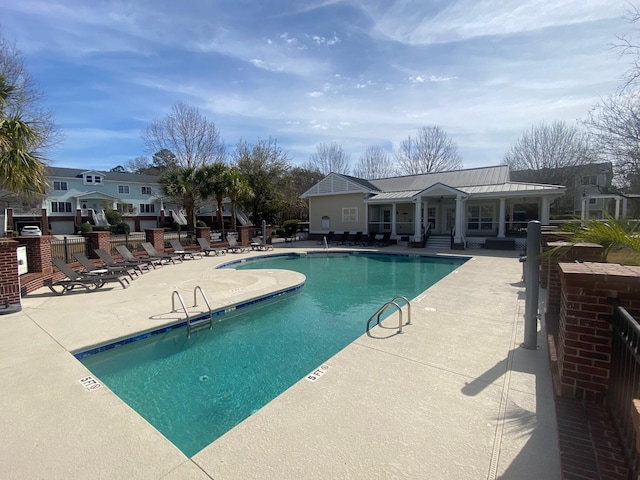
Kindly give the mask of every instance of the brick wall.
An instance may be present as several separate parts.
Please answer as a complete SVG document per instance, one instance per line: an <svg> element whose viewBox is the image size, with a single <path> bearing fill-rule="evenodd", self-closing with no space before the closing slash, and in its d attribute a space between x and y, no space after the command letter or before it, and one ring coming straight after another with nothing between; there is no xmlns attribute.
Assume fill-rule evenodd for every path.
<svg viewBox="0 0 640 480"><path fill-rule="evenodd" d="M99 258L97 254L93 251L96 249L103 249L110 253L111 248L110 239L111 235L109 231L98 231L94 232L86 232L84 235L87 239L89 243L89 258Z"/></svg>
<svg viewBox="0 0 640 480"><path fill-rule="evenodd" d="M561 301L557 353L560 395L594 401L600 401L608 385L611 350L611 329L607 320L612 316L614 307L611 301L613 297L634 316L640 316L640 267L623 266L615 264L585 262L587 263L559 263L561 291Z"/></svg>
<svg viewBox="0 0 640 480"><path fill-rule="evenodd" d="M17 241L9 239L0 239L0 309L12 306L20 306L20 287L18 271L17 249L19 245Z"/></svg>
<svg viewBox="0 0 640 480"><path fill-rule="evenodd" d="M42 235L44 236L22 237L18 237L17 239L21 245L25 245L27 247L28 269L29 273L40 273L49 274L53 272L53 269L51 261L51 236Z"/></svg>
<svg viewBox="0 0 640 480"><path fill-rule="evenodd" d="M164 229L160 228L153 229L146 229L145 232L146 241L151 243L157 251L159 253L164 253L165 250L164 245Z"/></svg>
<svg viewBox="0 0 640 480"><path fill-rule="evenodd" d="M561 296L560 281L560 273L559 264L562 263L578 261L583 262L600 262L604 260L604 249L601 245L588 243L580 243L574 244L566 242L548 242L544 250L559 249L551 256L543 256L541 263L540 282L542 288L547 288L547 295L546 314L554 314L560 311Z"/></svg>
<svg viewBox="0 0 640 480"><path fill-rule="evenodd" d="M242 225L237 227L238 233L238 242L240 245L247 246L251 244L251 240L250 236L251 230L255 227L248 225Z"/></svg>

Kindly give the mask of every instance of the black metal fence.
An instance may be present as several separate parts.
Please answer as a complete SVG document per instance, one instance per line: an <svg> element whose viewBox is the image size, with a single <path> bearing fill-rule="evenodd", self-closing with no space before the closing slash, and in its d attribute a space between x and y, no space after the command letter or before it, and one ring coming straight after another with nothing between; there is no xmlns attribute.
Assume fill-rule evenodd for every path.
<svg viewBox="0 0 640 480"><path fill-rule="evenodd" d="M632 399L640 399L640 324L622 307L616 306L612 322L612 349L609 387L607 391L607 401L620 436L632 474L630 478L639 478L637 469L638 461L638 456L636 448L636 434L632 420Z"/></svg>
<svg viewBox="0 0 640 480"><path fill-rule="evenodd" d="M89 254L89 245L88 240L84 237L65 237L61 240L51 240L51 254L52 258L62 259L66 263L70 263L76 261L72 254L77 253Z"/></svg>
<svg viewBox="0 0 640 480"><path fill-rule="evenodd" d="M131 252L135 252L137 250L142 250L141 243L146 242L146 236L144 232L135 232L135 233L120 235L110 235L110 244L111 254L117 254L116 247L122 245L126 246Z"/></svg>

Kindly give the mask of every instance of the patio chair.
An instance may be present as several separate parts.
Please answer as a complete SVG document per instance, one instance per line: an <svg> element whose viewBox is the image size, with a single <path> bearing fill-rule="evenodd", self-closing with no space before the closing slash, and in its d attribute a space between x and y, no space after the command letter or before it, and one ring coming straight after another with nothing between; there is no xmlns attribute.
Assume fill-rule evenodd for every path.
<svg viewBox="0 0 640 480"><path fill-rule="evenodd" d="M116 246L116 249L121 256L128 262L142 262L148 266L152 266L154 269L158 266L162 266L163 265L162 261L153 258L143 257L137 257L133 255L125 245Z"/></svg>
<svg viewBox="0 0 640 480"><path fill-rule="evenodd" d="M202 258L202 254L196 251L189 251L184 248L179 240L175 239L169 241L174 251L173 253L180 255L180 259L183 260L187 258L191 259Z"/></svg>
<svg viewBox="0 0 640 480"><path fill-rule="evenodd" d="M227 242L229 243L229 247L228 250L229 250L233 253L241 253L245 252L246 248L237 243L236 237L232 236L227 236Z"/></svg>
<svg viewBox="0 0 640 480"><path fill-rule="evenodd" d="M201 252L208 256L212 253L216 256L221 255L226 255L226 248L212 247L211 246L207 239L202 237L199 237L196 239L201 249Z"/></svg>
<svg viewBox="0 0 640 480"><path fill-rule="evenodd" d="M61 259L55 258L51 262L68 278L46 284L50 290L57 295L62 295L72 290L77 287L81 287L88 291L93 291L102 287L107 283L118 282L123 288L127 288L129 284L128 279L121 274L115 274L93 275L88 274L84 275L75 271ZM59 286L60 290L57 289Z"/></svg>
<svg viewBox="0 0 640 480"><path fill-rule="evenodd" d="M335 245L346 245L348 241L350 236L350 232L349 231L345 231L341 236L341 237L334 242Z"/></svg>
<svg viewBox="0 0 640 480"><path fill-rule="evenodd" d="M391 245L390 244L390 238L391 232L384 232L381 239L377 239L374 245L379 247L383 247Z"/></svg>
<svg viewBox="0 0 640 480"><path fill-rule="evenodd" d="M376 242L376 237L377 233L375 232L369 232L368 236L363 240L360 242L361 246L374 246Z"/></svg>
<svg viewBox="0 0 640 480"><path fill-rule="evenodd" d="M134 269L141 274L149 270L149 263L145 262L141 260L129 261L125 260L121 261L116 261L106 250L102 249L94 249L94 251L99 257L102 261L105 266L110 267L128 267Z"/></svg>
<svg viewBox="0 0 640 480"><path fill-rule="evenodd" d="M260 237L254 237L253 236L251 245L252 249L264 251L271 250L275 249L274 248L272 244L268 244L263 241Z"/></svg>
<svg viewBox="0 0 640 480"><path fill-rule="evenodd" d="M357 231L353 238L351 238L348 242L349 245L359 245L363 242L362 241L363 232L359 231L358 233Z"/></svg>
<svg viewBox="0 0 640 480"><path fill-rule="evenodd" d="M133 281L133 275L138 275L133 267L123 267L125 266L113 267L106 266L102 268L95 265L90 259L86 257L83 253L78 252L73 254L76 259L85 269L87 274L95 275L114 274L127 274Z"/></svg>
<svg viewBox="0 0 640 480"><path fill-rule="evenodd" d="M165 263L171 263L175 264L175 260L180 260L182 263L182 256L179 254L160 254L150 242L143 242L141 245L147 254L149 258L155 259Z"/></svg>

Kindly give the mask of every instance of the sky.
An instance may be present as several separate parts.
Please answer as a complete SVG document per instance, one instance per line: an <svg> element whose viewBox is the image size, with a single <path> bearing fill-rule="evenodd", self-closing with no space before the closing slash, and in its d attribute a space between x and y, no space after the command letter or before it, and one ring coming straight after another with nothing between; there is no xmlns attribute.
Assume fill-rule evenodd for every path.
<svg viewBox="0 0 640 480"><path fill-rule="evenodd" d="M140 156L149 156L140 135L154 120L163 118L179 100L193 106L215 124L230 151L240 139L250 142L273 137L295 166L306 163L318 144L337 142L349 155L353 166L368 146L379 146L392 156L402 140L426 126L439 126L457 143L465 168L498 165L523 132L542 122L564 121L571 124L586 117L591 107L615 91L631 60L612 47L618 37L632 32L634 27L625 18L629 5L626 0L190 0L182 2L161 0L0 0L0 35L21 49L27 69L45 95L45 105L53 111L64 140L47 154L53 166L107 170Z"/></svg>

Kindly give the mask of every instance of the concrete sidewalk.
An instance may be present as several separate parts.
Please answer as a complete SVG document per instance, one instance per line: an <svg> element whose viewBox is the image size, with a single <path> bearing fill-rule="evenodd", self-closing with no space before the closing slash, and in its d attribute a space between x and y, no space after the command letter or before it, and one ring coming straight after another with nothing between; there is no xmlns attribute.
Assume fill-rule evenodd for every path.
<svg viewBox="0 0 640 480"><path fill-rule="evenodd" d="M520 282L522 267L514 253L467 250L473 258L412 302L413 325L405 327L405 335L395 335L394 316L325 362L331 368L314 383L303 379L190 460L106 387L90 392L78 381L90 373L69 353L175 321L178 315L170 313L171 293L176 288L186 297L200 284L217 305L226 305L295 285L301 280L299 274L282 271L238 272L215 270L214 266L227 260L260 255L255 252L189 261L150 272L133 282L130 288L54 297L42 290L23 299L23 312L0 317L0 367L3 375L0 426L6 440L0 455L2 478L83 479L87 478L186 479L416 478L425 479L560 478L554 403L544 330L539 331L539 351L521 349L523 337L524 287ZM275 252L317 249L313 243L297 242L296 247L276 248ZM408 251L395 246L382 251Z"/></svg>

